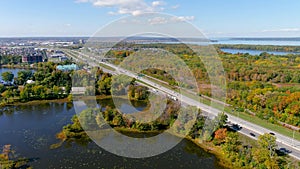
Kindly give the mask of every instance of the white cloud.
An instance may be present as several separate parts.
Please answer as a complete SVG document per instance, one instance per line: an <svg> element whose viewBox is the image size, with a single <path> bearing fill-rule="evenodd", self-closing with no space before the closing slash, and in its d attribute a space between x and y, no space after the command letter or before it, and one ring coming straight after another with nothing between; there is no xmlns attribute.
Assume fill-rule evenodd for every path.
<svg viewBox="0 0 300 169"><path fill-rule="evenodd" d="M151 25L164 24L168 22L168 20L164 17L155 17L148 20L148 21Z"/></svg>
<svg viewBox="0 0 300 169"><path fill-rule="evenodd" d="M196 18L193 16L178 16L180 17L175 16L170 18L160 17L155 17L148 20L149 24L153 25L162 24L171 23L175 23L188 21L192 21Z"/></svg>
<svg viewBox="0 0 300 169"><path fill-rule="evenodd" d="M143 13L152 12L159 12L165 9L161 7L165 5L165 2L161 1L153 1L150 3L145 2L145 0L77 0L74 2L81 3L92 3L94 6L99 7L110 7L115 8L118 10L116 12L112 11L109 12L109 14L130 14L135 16L139 15Z"/></svg>
<svg viewBox="0 0 300 169"><path fill-rule="evenodd" d="M122 21L121 19L121 23L126 24L142 24L142 21L137 19L123 19Z"/></svg>
<svg viewBox="0 0 300 169"><path fill-rule="evenodd" d="M177 17L172 17L171 20L175 22L192 21L196 18L193 16L177 16L179 17L175 16Z"/></svg>
<svg viewBox="0 0 300 169"><path fill-rule="evenodd" d="M165 2L161 1L153 1L152 4L153 7L162 6L166 5L165 4Z"/></svg>

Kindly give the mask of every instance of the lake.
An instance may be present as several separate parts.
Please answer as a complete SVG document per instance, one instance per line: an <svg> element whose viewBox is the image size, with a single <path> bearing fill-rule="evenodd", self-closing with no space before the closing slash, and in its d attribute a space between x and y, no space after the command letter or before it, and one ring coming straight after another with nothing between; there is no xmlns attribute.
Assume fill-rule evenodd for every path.
<svg viewBox="0 0 300 169"><path fill-rule="evenodd" d="M255 50L239 49L228 49L224 48L222 49L221 50L221 51L234 54L241 53L249 53L251 55L259 55L264 52L266 52L270 54L279 55L295 54L299 54L300 56L300 53L286 52L269 51Z"/></svg>
<svg viewBox="0 0 300 169"><path fill-rule="evenodd" d="M77 143L65 144L59 148L50 150L51 145L60 142L55 137L56 133L60 132L63 126L70 123L72 116L76 113L72 103L41 103L43 104L10 106L1 111L0 116L0 147L6 144L11 144L13 149L16 150L18 157L25 157L31 159L30 165L34 168L42 169L65 168L78 168L82 169L105 168L162 168L166 169L177 168L193 169L197 168L210 169L222 169L216 164L216 159L213 155L206 152L190 141L186 140L181 141L176 147L169 151L160 155L151 158L139 159L123 158L110 153L99 147L95 143L91 142L86 145ZM112 105L112 101L108 99L98 101L99 106L103 108ZM142 102L137 102L133 104L137 109L141 110L147 106ZM128 109L129 105L121 105L122 109ZM129 110L121 110L128 113Z"/></svg>
<svg viewBox="0 0 300 169"><path fill-rule="evenodd" d="M32 70L30 71L35 72L35 70L31 69L26 69L12 68L4 68L0 67L0 80L2 80L2 78L1 74L4 72L12 72L14 75L14 77L17 77L19 71L26 70Z"/></svg>
<svg viewBox="0 0 300 169"><path fill-rule="evenodd" d="M234 45L238 44L249 45L267 45L286 46L300 46L300 38L218 38L216 42L211 42L211 44L225 44ZM221 49L222 51L234 54L241 53L248 53L251 55L258 55L264 52L265 52L276 55L298 54L300 54L300 53L288 52L267 51L257 50L237 49L228 49L224 48L226 49Z"/></svg>

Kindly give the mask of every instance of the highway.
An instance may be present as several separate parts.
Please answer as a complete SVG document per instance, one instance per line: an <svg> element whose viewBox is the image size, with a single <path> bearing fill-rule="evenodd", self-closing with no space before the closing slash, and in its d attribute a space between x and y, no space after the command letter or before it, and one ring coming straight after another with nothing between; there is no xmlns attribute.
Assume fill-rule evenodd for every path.
<svg viewBox="0 0 300 169"><path fill-rule="evenodd" d="M112 71L104 68L103 70L109 73L118 74L123 74L133 78L138 78L138 80L146 84L154 87L155 89L167 94L174 96L176 96L177 99L186 104L197 107L203 111L211 117L214 117L221 113L222 111L204 104L167 88L145 78L137 77L137 74L131 72L127 70L123 69L111 64L104 62L100 62L99 59L91 57L82 53L79 55L86 57L84 61L92 66L99 66L99 62L100 63L113 68L117 71ZM249 122L240 118L236 117L227 113L229 123L236 124L242 128L236 131L247 136L252 139L257 139L259 135L266 133L271 133L275 135L277 139L278 149L285 149L289 155L299 160L300 160L300 142L297 140L293 140L293 138L288 137L273 131L257 125Z"/></svg>

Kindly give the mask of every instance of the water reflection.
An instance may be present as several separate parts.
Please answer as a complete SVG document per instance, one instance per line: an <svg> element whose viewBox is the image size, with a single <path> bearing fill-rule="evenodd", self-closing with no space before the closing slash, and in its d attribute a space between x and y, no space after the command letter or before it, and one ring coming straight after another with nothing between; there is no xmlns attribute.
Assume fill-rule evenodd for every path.
<svg viewBox="0 0 300 169"><path fill-rule="evenodd" d="M133 159L120 157L112 154L100 148L94 142L82 142L64 143L59 149L50 149L50 145L59 142L55 137L56 133L60 132L62 127L70 123L72 117L75 113L72 104L66 103L43 103L41 104L31 105L11 106L6 108L10 113L3 113L0 117L0 147L6 144L11 144L18 154L19 157L25 157L33 159L29 164L34 168L84 168L82 169L104 168L162 168L166 169L171 168L203 168L208 169L221 168L216 163L215 157L207 153L190 141L184 140L173 149L161 155L149 158L141 159ZM112 106L112 102L108 100L98 101L100 107ZM140 105L140 108L145 108L145 105ZM161 141L168 141L169 137Z"/></svg>

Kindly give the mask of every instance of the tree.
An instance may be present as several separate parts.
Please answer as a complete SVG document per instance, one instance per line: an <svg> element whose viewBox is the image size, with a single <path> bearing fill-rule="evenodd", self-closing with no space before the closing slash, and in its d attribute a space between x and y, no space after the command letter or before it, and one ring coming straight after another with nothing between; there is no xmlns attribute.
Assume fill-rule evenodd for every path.
<svg viewBox="0 0 300 169"><path fill-rule="evenodd" d="M23 70L25 71L20 71L19 70L18 75L16 79L16 84L21 85L22 85L26 83L26 79L27 80L33 76L33 75L32 71L28 70Z"/></svg>
<svg viewBox="0 0 300 169"><path fill-rule="evenodd" d="M2 75L2 79L8 83L11 83L14 77L14 74L11 72L3 72Z"/></svg>
<svg viewBox="0 0 300 169"><path fill-rule="evenodd" d="M60 98L60 94L62 94L62 89L59 87L54 85L52 90L53 90L54 97L56 98Z"/></svg>
<svg viewBox="0 0 300 169"><path fill-rule="evenodd" d="M0 84L0 93L4 92L5 90L5 86L2 84Z"/></svg>
<svg viewBox="0 0 300 169"><path fill-rule="evenodd" d="M7 99L11 98L11 96L12 98L14 94L12 89L9 89L5 91L1 94L2 96L3 97Z"/></svg>
<svg viewBox="0 0 300 169"><path fill-rule="evenodd" d="M274 157L276 154L276 150L277 146L276 141L276 137L272 135L267 133L268 134L260 135L258 138L258 142L260 149L263 149L268 150L270 158Z"/></svg>
<svg viewBox="0 0 300 169"><path fill-rule="evenodd" d="M99 109L87 109L85 110L84 110L79 114L78 119L79 120L81 125L83 128L84 129L90 131L97 129L98 129L98 126L96 120L96 114L100 113L99 112Z"/></svg>
<svg viewBox="0 0 300 169"><path fill-rule="evenodd" d="M123 115L117 114L119 115L115 115L113 119L112 124L115 126L123 126L125 124L123 119L122 116Z"/></svg>
<svg viewBox="0 0 300 169"><path fill-rule="evenodd" d="M276 137L270 134L263 134L265 135L260 135L258 138L258 147L257 149L253 149L253 156L258 166L258 168L279 169L279 160L276 153L277 144L276 143Z"/></svg>
<svg viewBox="0 0 300 169"><path fill-rule="evenodd" d="M39 85L35 86L34 85L32 89L34 94L36 98L42 99L46 99L47 97L47 88L43 86Z"/></svg>
<svg viewBox="0 0 300 169"><path fill-rule="evenodd" d="M107 77L103 79L98 81L97 84L98 82L98 90L100 94L109 95L111 91L111 79L112 81L111 77Z"/></svg>
<svg viewBox="0 0 300 169"><path fill-rule="evenodd" d="M220 128L222 129L218 129L215 133L215 139L222 141L225 140L227 133L227 129L225 128Z"/></svg>
<svg viewBox="0 0 300 169"><path fill-rule="evenodd" d="M214 121L213 119L215 126L214 131L218 130L219 129L224 127L228 119L228 117L225 113L221 112L223 113L219 113L217 117L215 117Z"/></svg>
<svg viewBox="0 0 300 169"><path fill-rule="evenodd" d="M24 89L20 92L20 99L23 101L28 101L29 99L29 95L28 90Z"/></svg>
<svg viewBox="0 0 300 169"><path fill-rule="evenodd" d="M222 148L224 152L227 156L230 156L230 154L235 154L239 151L239 147L241 143L240 143L238 139L239 139L238 133L234 132L228 132L227 137L225 139L225 143L224 143Z"/></svg>

